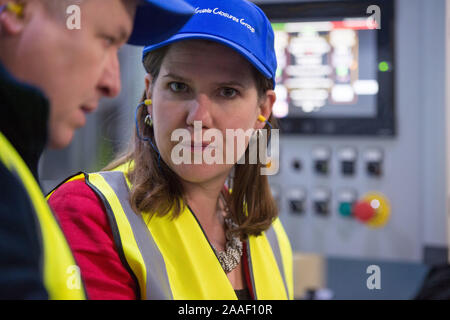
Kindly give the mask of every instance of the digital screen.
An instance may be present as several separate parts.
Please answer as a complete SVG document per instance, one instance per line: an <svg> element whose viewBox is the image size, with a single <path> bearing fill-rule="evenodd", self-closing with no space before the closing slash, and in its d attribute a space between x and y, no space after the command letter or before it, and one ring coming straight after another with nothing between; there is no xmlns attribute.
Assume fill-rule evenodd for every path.
<svg viewBox="0 0 450 320"><path fill-rule="evenodd" d="M377 96L379 89L378 73L388 71L389 63L378 60L377 34L378 30L376 22L366 17L345 18L295 22L295 21L272 23L275 35L275 46L278 64L276 83L277 100L274 106L273 113L277 118L294 117L298 118L307 117L322 118L320 117L347 118L375 117L377 112Z"/></svg>

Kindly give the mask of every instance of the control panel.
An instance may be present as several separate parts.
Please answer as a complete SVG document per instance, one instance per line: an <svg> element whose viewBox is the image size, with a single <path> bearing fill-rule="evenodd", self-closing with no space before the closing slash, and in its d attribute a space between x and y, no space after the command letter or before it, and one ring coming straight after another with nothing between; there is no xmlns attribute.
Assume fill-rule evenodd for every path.
<svg viewBox="0 0 450 320"><path fill-rule="evenodd" d="M395 156L396 152L388 143L370 143L349 139L319 139L301 139L295 136L280 139L279 173L269 177L273 195L276 200L288 234L296 251L320 253L329 255L408 260L417 260L422 255L416 234L420 227L419 221L410 216L407 224L403 222L419 203L419 199L410 199L402 204L398 197L403 193L402 198L407 199L409 193L414 187L403 183L400 177L410 169L396 162Z"/></svg>
<svg viewBox="0 0 450 320"><path fill-rule="evenodd" d="M273 22L279 66L276 90L279 104L274 106L274 113L280 121L279 173L268 178L279 207L280 216L294 251L336 257L390 261L424 262L437 252L444 253L447 247L447 213L446 196L448 188L446 154L445 68L445 0L436 0L431 6L420 1L399 0L393 1L333 1L329 2L301 0L271 1L260 0L259 4ZM364 23L367 8L374 5L380 8L380 28L373 29Z"/></svg>

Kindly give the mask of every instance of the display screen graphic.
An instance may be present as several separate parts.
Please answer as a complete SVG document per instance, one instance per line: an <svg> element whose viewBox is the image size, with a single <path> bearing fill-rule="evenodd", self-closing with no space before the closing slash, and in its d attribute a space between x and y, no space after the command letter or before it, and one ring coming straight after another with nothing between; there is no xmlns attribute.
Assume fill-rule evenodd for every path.
<svg viewBox="0 0 450 320"><path fill-rule="evenodd" d="M336 21L302 22L292 23L279 23L273 24L275 32L275 44L278 62L277 79L277 90L278 102L275 106L274 113L277 117L283 117L289 115L302 115L306 113L315 113L319 115L347 116L352 114L362 116L374 116L376 112L376 96L379 89L376 71L377 67L376 50L376 25L369 24L366 17L361 19L347 19Z"/></svg>
<svg viewBox="0 0 450 320"><path fill-rule="evenodd" d="M281 127L284 132L297 134L378 135L387 136L395 134L393 55L394 51L393 7L391 1L377 1L351 1L280 3L261 6L271 21L275 36L275 46L278 65L276 77L276 88L277 100L273 109L273 114L280 119ZM367 13L367 8L372 6L379 8L381 13L380 24Z"/></svg>

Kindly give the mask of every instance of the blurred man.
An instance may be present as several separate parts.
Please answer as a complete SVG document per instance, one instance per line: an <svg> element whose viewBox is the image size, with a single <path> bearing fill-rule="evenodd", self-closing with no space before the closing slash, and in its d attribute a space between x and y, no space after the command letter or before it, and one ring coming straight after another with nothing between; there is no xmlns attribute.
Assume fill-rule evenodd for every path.
<svg viewBox="0 0 450 320"><path fill-rule="evenodd" d="M124 44L146 45L164 40L179 29L193 13L193 9L181 0L149 0L145 1L129 0L32 0L10 1L0 0L0 237L0 299L81 299L86 298L77 267L66 241L39 188L37 168L39 158L45 147L62 148L69 144L75 131L85 124L87 114L96 110L100 98L117 96L121 88L117 50ZM71 28L68 19L78 20L79 24Z"/></svg>

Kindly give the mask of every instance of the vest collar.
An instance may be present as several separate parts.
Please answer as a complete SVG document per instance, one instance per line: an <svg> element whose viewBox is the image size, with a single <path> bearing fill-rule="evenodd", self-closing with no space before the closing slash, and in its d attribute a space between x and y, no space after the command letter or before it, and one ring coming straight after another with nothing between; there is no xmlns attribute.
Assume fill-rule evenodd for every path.
<svg viewBox="0 0 450 320"><path fill-rule="evenodd" d="M86 182L104 203L113 233L115 243L122 261L126 267L135 278L140 289L141 299L237 299L236 295L213 250L194 215L188 207L174 220L170 214L162 217L155 215L149 217L134 212L129 201L129 185L124 171L116 170L85 175ZM247 241L247 257L253 292L256 299L282 299L292 296L292 276L290 246L278 218L268 230L257 236L250 235Z"/></svg>

